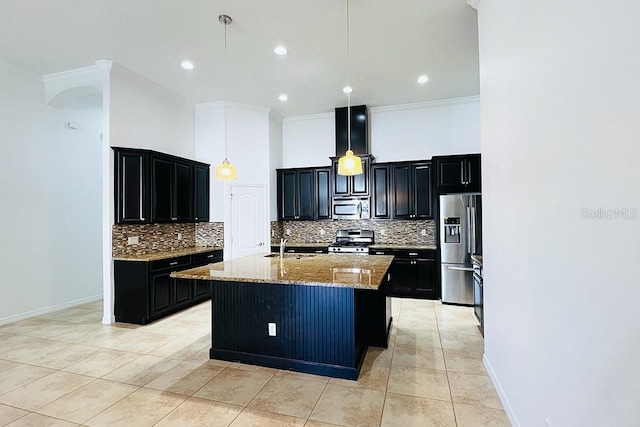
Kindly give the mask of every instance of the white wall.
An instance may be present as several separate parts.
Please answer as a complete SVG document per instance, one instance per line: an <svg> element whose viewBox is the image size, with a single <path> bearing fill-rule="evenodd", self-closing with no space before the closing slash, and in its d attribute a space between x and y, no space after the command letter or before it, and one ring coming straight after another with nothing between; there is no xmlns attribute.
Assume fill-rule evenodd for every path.
<svg viewBox="0 0 640 427"><path fill-rule="evenodd" d="M44 90L41 78L25 70L0 62L0 133L3 154L0 158L0 222L2 229L0 256L2 263L2 285L0 289L0 324L99 298L102 294L101 199L101 143L99 138L102 130L101 107L96 108L73 105L65 110L44 105ZM70 121L77 123L77 130L65 129L65 123Z"/></svg>
<svg viewBox="0 0 640 427"><path fill-rule="evenodd" d="M281 168L282 166L282 158L283 154L282 149L282 118L272 112L269 116L269 172L270 176L269 185L269 213L268 217L272 221L277 221L277 176L276 169Z"/></svg>
<svg viewBox="0 0 640 427"><path fill-rule="evenodd" d="M638 53L640 2L567 2L524 0L517 2L482 0L479 10L484 215L485 364L490 370L514 425L529 426L569 426L633 426L640 420L640 226L640 193L637 186L640 181L640 121L637 114L640 103L640 57ZM636 215L628 218L586 219L586 209L626 209L636 209Z"/></svg>
<svg viewBox="0 0 640 427"><path fill-rule="evenodd" d="M187 158L194 159L195 152L194 145L194 106L162 88L121 67L114 65L111 71L110 90L111 101L110 116L110 146L144 148Z"/></svg>
<svg viewBox="0 0 640 427"><path fill-rule="evenodd" d="M480 118L478 97L386 107L370 108L370 132L371 152L376 158L376 162L427 159L437 155L475 153L480 151ZM286 118L283 123L283 168L330 165L329 157L335 156L335 136L334 113Z"/></svg>

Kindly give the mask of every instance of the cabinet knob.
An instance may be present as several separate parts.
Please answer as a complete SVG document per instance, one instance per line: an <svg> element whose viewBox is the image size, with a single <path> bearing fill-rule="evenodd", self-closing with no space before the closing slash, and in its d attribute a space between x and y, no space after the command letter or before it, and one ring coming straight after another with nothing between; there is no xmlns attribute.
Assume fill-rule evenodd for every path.
<svg viewBox="0 0 640 427"><path fill-rule="evenodd" d="M198 217L193 218L196 220L198 220Z"/></svg>

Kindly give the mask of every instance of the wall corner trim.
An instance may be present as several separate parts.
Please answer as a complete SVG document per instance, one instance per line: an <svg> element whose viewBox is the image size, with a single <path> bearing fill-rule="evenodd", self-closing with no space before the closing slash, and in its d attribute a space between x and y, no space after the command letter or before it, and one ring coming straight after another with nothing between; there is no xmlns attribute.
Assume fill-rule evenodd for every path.
<svg viewBox="0 0 640 427"><path fill-rule="evenodd" d="M474 9L478 10L480 4L480 0L467 0L467 4L473 8Z"/></svg>

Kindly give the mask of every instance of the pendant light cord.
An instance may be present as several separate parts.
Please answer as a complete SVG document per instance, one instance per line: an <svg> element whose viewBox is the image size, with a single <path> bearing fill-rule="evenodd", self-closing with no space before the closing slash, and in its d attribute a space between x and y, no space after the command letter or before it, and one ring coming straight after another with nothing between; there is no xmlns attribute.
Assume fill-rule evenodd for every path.
<svg viewBox="0 0 640 427"><path fill-rule="evenodd" d="M349 91L347 94L347 129L348 133L347 137L348 143L348 150L351 150L351 110L350 99L351 95L350 76L350 31L349 0L346 0L346 18L347 46L347 87L349 87Z"/></svg>
<svg viewBox="0 0 640 427"><path fill-rule="evenodd" d="M223 107L224 119L224 124L225 152L225 161L229 160L228 159L228 149L227 126L227 98L228 94L227 71L227 27L230 22L226 16L223 21L224 27L224 103Z"/></svg>

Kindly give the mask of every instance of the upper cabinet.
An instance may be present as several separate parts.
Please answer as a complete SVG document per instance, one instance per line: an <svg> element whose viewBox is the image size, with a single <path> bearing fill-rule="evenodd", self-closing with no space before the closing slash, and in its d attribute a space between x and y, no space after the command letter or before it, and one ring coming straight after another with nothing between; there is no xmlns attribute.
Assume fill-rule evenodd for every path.
<svg viewBox="0 0 640 427"><path fill-rule="evenodd" d="M278 220L306 220L329 219L331 215L331 168L281 169L277 170L278 200Z"/></svg>
<svg viewBox="0 0 640 427"><path fill-rule="evenodd" d="M369 196L369 180L370 166L374 156L366 155L360 155L363 167L363 174L351 176L338 175L338 157L332 158L333 185L332 194L333 197L348 197L352 196L363 197Z"/></svg>
<svg viewBox="0 0 640 427"><path fill-rule="evenodd" d="M392 217L391 208L391 199L392 195L391 190L391 166L387 164L375 164L371 166L370 180L371 188L371 217L377 219L388 219Z"/></svg>
<svg viewBox="0 0 640 427"><path fill-rule="evenodd" d="M173 156L146 150L115 148L115 199L116 211L115 224L172 223L179 223L209 220L209 165Z"/></svg>
<svg viewBox="0 0 640 427"><path fill-rule="evenodd" d="M480 154L472 154L468 155L434 157L436 169L436 183L438 194L456 193L477 192L481 192L481 169Z"/></svg>
<svg viewBox="0 0 640 427"><path fill-rule="evenodd" d="M115 220L116 224L141 224L150 222L150 203L149 157L148 153L139 150L121 149L115 150L115 157L114 161L115 167Z"/></svg>
<svg viewBox="0 0 640 427"><path fill-rule="evenodd" d="M397 163L391 164L393 196L392 213L394 218L399 219L431 219L433 216L431 205L432 195L431 162L410 162L408 163Z"/></svg>
<svg viewBox="0 0 640 427"><path fill-rule="evenodd" d="M351 106L351 149L355 155L362 155L369 154L369 120L367 105ZM347 107L335 108L336 156L343 156L348 149L348 112Z"/></svg>

